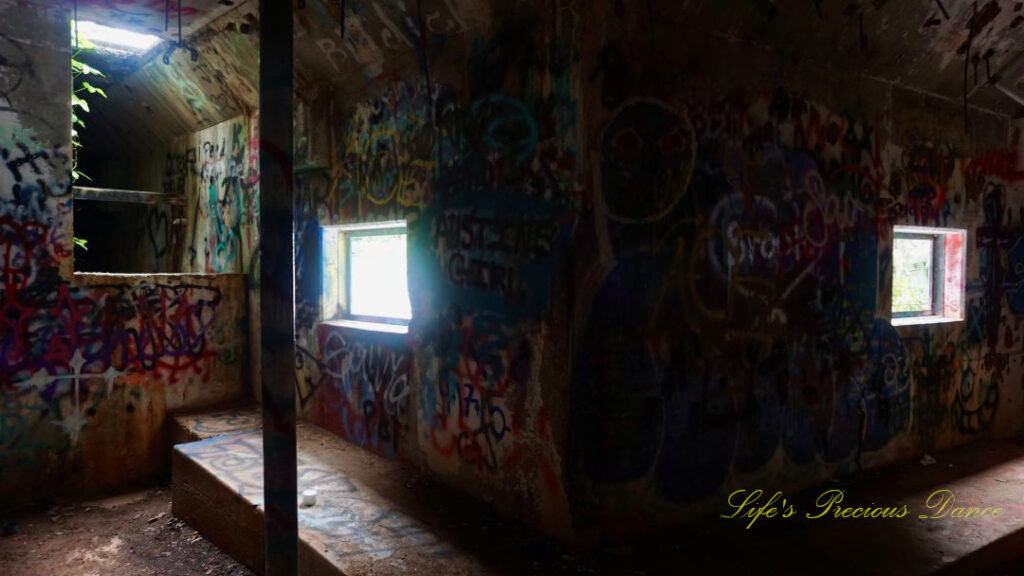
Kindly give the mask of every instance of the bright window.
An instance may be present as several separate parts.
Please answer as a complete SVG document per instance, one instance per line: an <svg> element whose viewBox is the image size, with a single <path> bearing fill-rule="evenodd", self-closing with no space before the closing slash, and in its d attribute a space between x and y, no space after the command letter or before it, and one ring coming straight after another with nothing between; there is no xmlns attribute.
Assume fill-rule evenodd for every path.
<svg viewBox="0 0 1024 576"><path fill-rule="evenodd" d="M411 312L407 274L407 233L405 221L374 224L328 227L323 228L324 282L324 318L392 323L409 323Z"/></svg>
<svg viewBox="0 0 1024 576"><path fill-rule="evenodd" d="M966 230L928 227L898 226L894 228L892 267L892 319L894 325L920 324L962 320L964 295L964 263Z"/></svg>
<svg viewBox="0 0 1024 576"><path fill-rule="evenodd" d="M80 21L76 23L72 20L72 33L77 32L77 38L73 38L73 45L81 44L126 51L137 54L145 52L160 42L160 38L152 35L138 33L123 29L115 28L88 21Z"/></svg>
<svg viewBox="0 0 1024 576"><path fill-rule="evenodd" d="M933 235L923 236L904 234L896 235L894 241L893 264L893 292L892 311L894 315L930 315L934 313L936 289L935 263L941 259L938 248L941 243L940 236Z"/></svg>

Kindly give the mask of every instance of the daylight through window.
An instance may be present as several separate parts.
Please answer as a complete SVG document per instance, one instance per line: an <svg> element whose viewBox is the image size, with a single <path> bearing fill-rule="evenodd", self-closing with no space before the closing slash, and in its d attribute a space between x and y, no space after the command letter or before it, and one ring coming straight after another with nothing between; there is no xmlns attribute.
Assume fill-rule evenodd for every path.
<svg viewBox="0 0 1024 576"><path fill-rule="evenodd" d="M961 320L964 296L963 273L966 230L928 227L898 226L894 228L892 266L892 305L891 309L893 324L914 324Z"/></svg>
<svg viewBox="0 0 1024 576"><path fill-rule="evenodd" d="M332 320L352 320L393 323L407 323L411 318L411 307L408 288L407 267L407 233L405 221L377 224L328 227L323 228L324 282L324 318Z"/></svg>
<svg viewBox="0 0 1024 576"><path fill-rule="evenodd" d="M73 45L82 44L134 53L142 53L153 47L160 42L160 38L152 35L139 33L125 29L115 28L88 21L72 22L72 34L77 33L77 38L73 38Z"/></svg>

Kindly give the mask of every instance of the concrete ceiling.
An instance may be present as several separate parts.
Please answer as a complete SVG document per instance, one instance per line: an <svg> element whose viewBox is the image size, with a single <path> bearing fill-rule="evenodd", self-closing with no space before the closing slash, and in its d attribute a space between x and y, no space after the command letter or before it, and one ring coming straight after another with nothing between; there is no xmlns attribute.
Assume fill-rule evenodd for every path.
<svg viewBox="0 0 1024 576"><path fill-rule="evenodd" d="M117 28L156 35L165 41L144 54L133 54L107 49L83 51L75 57L103 71L106 78L89 78L92 84L108 89L139 69L144 64L158 58L168 51L178 39L178 0L70 0L81 21L91 21ZM182 25L181 36L189 47L194 45L189 41L213 22L241 4L246 0L182 0L180 4Z"/></svg>
<svg viewBox="0 0 1024 576"><path fill-rule="evenodd" d="M95 82L108 88L109 99L95 103L95 138L122 150L137 149L154 141L166 143L180 135L193 132L240 114L255 111L258 104L258 0L236 0L230 8L214 0L194 1L207 7L206 22L185 40L199 52L195 62L185 50L176 50L166 65L161 57L166 47L156 48L139 62L113 61L110 56L98 56L97 67L114 73L110 82ZM313 86L359 87L378 78L402 76L397 70L409 67L414 75L419 67L417 29L408 28L418 12L415 0L347 0L346 39L341 38L340 2L336 0L307 0L304 8L296 10L296 62L297 90L302 98L309 98ZM422 10L429 23L426 29L440 42L430 47L432 57L443 46L451 48L451 37L487 19L476 7L491 0L423 0ZM164 0L91 0L102 17L123 18L126 2L158 9ZM80 18L86 14L79 4Z"/></svg>
<svg viewBox="0 0 1024 576"><path fill-rule="evenodd" d="M178 0L77 0L78 18L83 21L91 21L114 27L157 35L168 40L177 40L178 12ZM190 36L241 2L237 0L180 0L183 36Z"/></svg>
<svg viewBox="0 0 1024 576"><path fill-rule="evenodd" d="M884 80L960 102L965 94L965 56L970 43L966 91L971 105L1009 115L1024 113L1024 108L986 83L986 65L1009 89L1024 94L1024 0L804 0L576 0L580 18L586 19L589 1L607 2L616 18L636 22L626 28L636 38L656 29L678 34L679 44L697 45L700 56L711 59L724 44L750 45L793 70L830 69ZM111 136L133 147L140 123L162 141L257 108L258 27L256 0L181 0L185 33L200 54L194 63L185 51L177 51L168 66L160 61L164 48L157 49L130 71L117 79L99 113L116 125ZM301 86L330 85L341 93L355 91L378 79L417 73L419 63L415 21L419 10L415 0L347 0L346 37L341 37L340 4L333 0L307 0L305 9L297 10L296 67ZM512 0L422 0L430 35L428 51L431 60L456 47L451 37L487 33L495 23L495 7ZM176 38L176 0L171 0L170 30L164 31L166 0L78 0L79 17Z"/></svg>
<svg viewBox="0 0 1024 576"><path fill-rule="evenodd" d="M776 60L871 76L959 101L964 95L965 54L970 43L967 89L970 104L1014 115L1022 107L986 83L986 61L993 75L1001 76L1003 85L1024 94L1024 0L809 0L650 0L651 11L668 16L665 25L706 33L729 42L746 43L775 52ZM608 0L625 10L637 10L639 2Z"/></svg>
<svg viewBox="0 0 1024 576"><path fill-rule="evenodd" d="M165 64L162 57L168 45L158 47L140 59L115 61L112 55L79 56L107 73L109 82L96 81L106 87L107 99L93 97L90 102L91 112L84 117L88 127L81 132L84 149L89 157L132 158L140 154L159 155L179 136L196 131L236 116L254 111L258 100L258 21L255 14L257 0L234 1L235 6L216 8L218 14L185 39L198 53L195 61L187 50L175 50ZM138 185L104 182L95 183L101 186L136 187ZM206 5L218 4L215 0L203 0Z"/></svg>

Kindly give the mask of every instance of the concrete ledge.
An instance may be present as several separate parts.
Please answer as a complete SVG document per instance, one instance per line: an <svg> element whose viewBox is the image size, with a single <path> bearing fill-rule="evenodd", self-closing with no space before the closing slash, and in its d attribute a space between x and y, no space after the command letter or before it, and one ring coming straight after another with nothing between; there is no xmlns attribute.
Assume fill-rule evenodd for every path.
<svg viewBox="0 0 1024 576"><path fill-rule="evenodd" d="M689 573L758 574L781 570L783 574L822 574L987 575L1020 573L1024 538L1024 446L1007 442L981 441L936 455L938 463L925 466L915 460L861 474L854 483L834 482L792 496L799 514L789 519L761 519L748 531L747 521L710 517L695 525L638 539L634 546L592 550L565 556L547 541L530 534L513 521L501 519L491 508L401 465L357 448L312 425L298 424L298 490L317 489L317 506L300 509L300 575L476 574L521 574L563 572L563 558L572 573L629 574L641 570L651 574ZM181 433L194 438L221 433L174 449L173 458L173 512L256 573L263 573L262 440L255 411L225 411L216 413L175 418ZM907 506L911 514L903 518L805 520L820 492L833 489L846 490L843 507ZM1005 514L997 519L963 518L921 519L928 496L939 489L955 492L958 506L1002 507Z"/></svg>
<svg viewBox="0 0 1024 576"><path fill-rule="evenodd" d="M301 574L386 575L404 573L464 575L507 573L511 566L516 574L530 558L504 545L494 546L493 533L489 544L505 558L499 571L485 564L482 556L466 550L484 550L480 531L496 520L489 508L423 479L398 463L383 460L313 426L300 424L298 434L298 490L315 489L318 493L316 506L299 508ZM244 430L176 446L173 455L173 513L256 573L263 572L262 439L260 430Z"/></svg>
<svg viewBox="0 0 1024 576"><path fill-rule="evenodd" d="M209 412L176 415L172 420L170 436L173 444L188 443L242 431L261 429L261 414L257 409L250 407L242 407Z"/></svg>
<svg viewBox="0 0 1024 576"><path fill-rule="evenodd" d="M239 494L225 488L216 477L206 473L197 462L184 456L180 451L174 449L172 463L172 513L196 529L226 553L256 572L263 573L263 526L262 511L256 509Z"/></svg>

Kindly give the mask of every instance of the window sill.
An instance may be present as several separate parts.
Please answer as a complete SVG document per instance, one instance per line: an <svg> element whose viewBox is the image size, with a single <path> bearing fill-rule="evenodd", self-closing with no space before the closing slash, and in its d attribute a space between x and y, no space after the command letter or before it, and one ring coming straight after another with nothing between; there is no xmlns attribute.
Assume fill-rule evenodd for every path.
<svg viewBox="0 0 1024 576"><path fill-rule="evenodd" d="M346 328L363 331L392 334L406 335L409 331L409 325L402 325L363 321L351 320L324 320L320 322L323 325Z"/></svg>
<svg viewBox="0 0 1024 576"><path fill-rule="evenodd" d="M909 317L891 318L891 326L904 326L927 325L958 322L962 322L963 318L950 317L944 316L919 316L915 317Z"/></svg>

